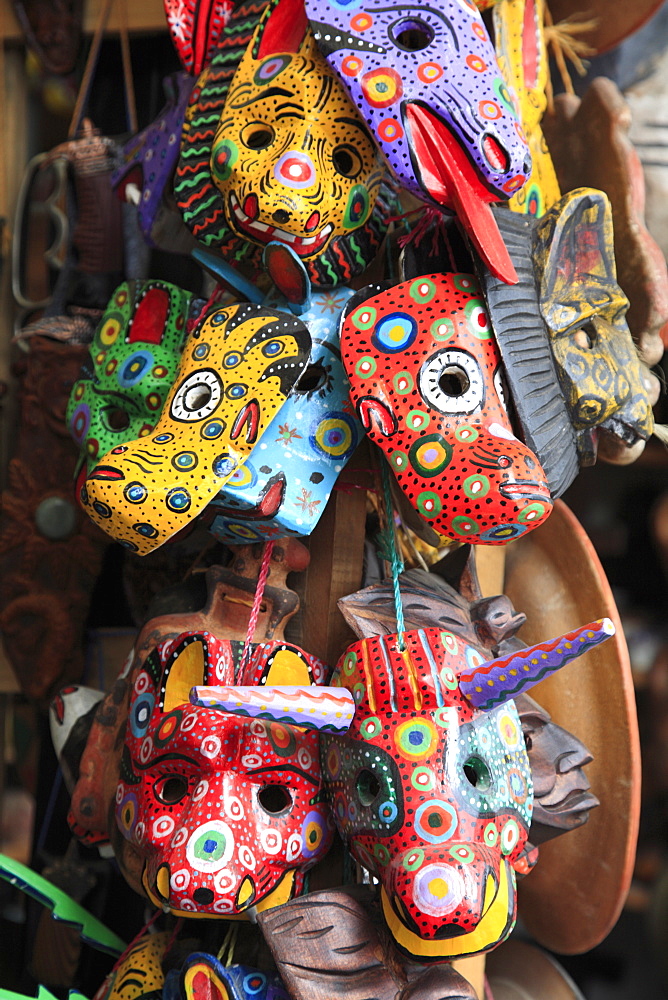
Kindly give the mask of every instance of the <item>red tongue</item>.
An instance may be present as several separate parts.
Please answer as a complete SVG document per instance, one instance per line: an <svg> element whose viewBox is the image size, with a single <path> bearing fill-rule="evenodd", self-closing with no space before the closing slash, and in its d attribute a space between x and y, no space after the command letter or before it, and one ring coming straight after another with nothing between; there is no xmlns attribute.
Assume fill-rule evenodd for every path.
<svg viewBox="0 0 668 1000"><path fill-rule="evenodd" d="M454 210L483 261L494 276L508 284L518 284L518 278L513 264L488 203L498 199L482 183L467 158L461 146L445 125L419 104L408 103L404 111L414 155L419 167L419 180L430 196L436 201Z"/></svg>

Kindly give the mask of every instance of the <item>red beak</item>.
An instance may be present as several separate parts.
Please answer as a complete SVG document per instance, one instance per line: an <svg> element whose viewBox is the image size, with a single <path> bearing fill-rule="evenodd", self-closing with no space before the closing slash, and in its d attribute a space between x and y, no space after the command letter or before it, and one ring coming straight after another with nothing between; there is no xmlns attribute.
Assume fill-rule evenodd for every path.
<svg viewBox="0 0 668 1000"><path fill-rule="evenodd" d="M518 284L518 276L489 205L499 198L483 184L460 144L444 123L421 105L409 102L405 107L405 119L415 160L418 168L418 179L431 198L454 211L482 260L494 276L508 284Z"/></svg>

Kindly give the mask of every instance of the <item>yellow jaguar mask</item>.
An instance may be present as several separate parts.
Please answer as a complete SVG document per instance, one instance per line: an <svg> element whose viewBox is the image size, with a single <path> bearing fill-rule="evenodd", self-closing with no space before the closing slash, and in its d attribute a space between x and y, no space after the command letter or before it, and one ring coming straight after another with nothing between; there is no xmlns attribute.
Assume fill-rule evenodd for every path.
<svg viewBox="0 0 668 1000"><path fill-rule="evenodd" d="M208 316L187 342L178 373L153 433L110 450L93 469L81 490L81 501L94 522L126 547L143 555L157 548L201 513L250 452L294 387L307 362L312 342L306 327L297 317L260 306L243 304L218 309Z"/></svg>
<svg viewBox="0 0 668 1000"><path fill-rule="evenodd" d="M364 123L334 73L318 49L300 1L280 0L270 5L235 73L212 145L210 167L214 183L223 196L227 222L238 235L259 245L277 241L287 244L304 260L321 255L333 238L350 233L366 223L376 202L384 171L379 152Z"/></svg>

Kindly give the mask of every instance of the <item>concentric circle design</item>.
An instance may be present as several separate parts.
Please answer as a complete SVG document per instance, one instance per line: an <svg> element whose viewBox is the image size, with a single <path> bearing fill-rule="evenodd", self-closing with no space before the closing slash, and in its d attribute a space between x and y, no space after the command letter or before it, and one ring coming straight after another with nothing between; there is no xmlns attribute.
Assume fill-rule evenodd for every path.
<svg viewBox="0 0 668 1000"><path fill-rule="evenodd" d="M315 430L309 437L309 442L314 450L327 457L345 460L352 452L357 444L357 435L356 426L353 420L349 415L342 412L328 412L320 421Z"/></svg>
<svg viewBox="0 0 668 1000"><path fill-rule="evenodd" d="M434 339L441 342L448 340L454 336L455 332L455 327L451 317L440 317L432 322L430 329L431 334Z"/></svg>
<svg viewBox="0 0 668 1000"><path fill-rule="evenodd" d="M275 752L281 757L292 757L296 752L296 739L292 729L279 723L271 723L268 727L268 733L270 741Z"/></svg>
<svg viewBox="0 0 668 1000"><path fill-rule="evenodd" d="M351 318L352 323L360 330L365 330L369 329L375 324L377 317L377 311L372 307L364 305L353 311Z"/></svg>
<svg viewBox="0 0 668 1000"><path fill-rule="evenodd" d="M431 791L435 788L436 781L434 773L430 768L422 766L414 769L411 774L411 785L417 790L422 792L427 791Z"/></svg>
<svg viewBox="0 0 668 1000"><path fill-rule="evenodd" d="M301 831L303 844L303 854L308 858L313 858L320 852L326 833L321 813L316 811L312 811L307 814L304 820Z"/></svg>
<svg viewBox="0 0 668 1000"><path fill-rule="evenodd" d="M263 61L256 71L254 77L254 83L257 85L265 85L276 77L289 65L292 60L292 55L286 54L270 56Z"/></svg>
<svg viewBox="0 0 668 1000"><path fill-rule="evenodd" d="M148 498L148 490L142 483L134 481L130 483L124 488L123 493L124 498L130 503L135 504L141 504Z"/></svg>
<svg viewBox="0 0 668 1000"><path fill-rule="evenodd" d="M296 189L303 189L313 186L317 181L317 175L316 168L310 156L299 150L289 150L279 158L273 169L274 178L285 187Z"/></svg>
<svg viewBox="0 0 668 1000"><path fill-rule="evenodd" d="M380 734L382 730L382 724L379 718L374 715L363 720L360 726L360 734L364 739L371 740Z"/></svg>
<svg viewBox="0 0 668 1000"><path fill-rule="evenodd" d="M441 79L444 73L443 67L436 62L430 61L419 65L417 69L417 75L420 81L426 84L431 84Z"/></svg>
<svg viewBox="0 0 668 1000"><path fill-rule="evenodd" d="M132 735L138 738L143 737L148 728L155 705L155 698L152 692L147 691L137 697L132 707L130 714L130 726Z"/></svg>
<svg viewBox="0 0 668 1000"><path fill-rule="evenodd" d="M388 107L400 99L404 93L401 78L397 72L390 67L381 67L368 72L362 76L360 81L363 93L368 103L375 108L383 108Z"/></svg>
<svg viewBox="0 0 668 1000"><path fill-rule="evenodd" d="M366 355L362 357L356 362L355 369L356 374L361 378L368 378L375 374L377 367L377 361L371 356Z"/></svg>
<svg viewBox="0 0 668 1000"><path fill-rule="evenodd" d="M414 828L416 833L427 842L434 845L443 843L451 838L458 826L458 818L457 813L453 805L446 801L438 799L434 799L423 803L419 806L415 813Z"/></svg>
<svg viewBox="0 0 668 1000"><path fill-rule="evenodd" d="M389 825L393 823L397 817L398 813L398 808L395 802L391 800L386 800L378 805L378 819L383 823Z"/></svg>
<svg viewBox="0 0 668 1000"><path fill-rule="evenodd" d="M191 499L188 491L181 487L175 487L170 490L167 495L165 500L165 504L170 511L178 513L182 513L188 510L191 504Z"/></svg>
<svg viewBox="0 0 668 1000"><path fill-rule="evenodd" d="M211 148L211 158L210 162L212 175L216 181L228 181L232 174L235 165L239 158L239 147L231 138L225 138L217 143L214 142Z"/></svg>
<svg viewBox="0 0 668 1000"><path fill-rule="evenodd" d="M117 376L118 382L124 389L135 385L140 382L145 375L149 373L155 362L152 352L145 350L140 350L131 355L124 363Z"/></svg>
<svg viewBox="0 0 668 1000"><path fill-rule="evenodd" d="M463 491L469 498L475 500L484 498L489 492L491 485L489 478L481 474L476 474L466 478L462 484Z"/></svg>
<svg viewBox="0 0 668 1000"><path fill-rule="evenodd" d="M509 819L505 824L501 832L501 848L502 854L507 855L511 854L517 845L520 837L520 829L518 823L513 819Z"/></svg>
<svg viewBox="0 0 668 1000"><path fill-rule="evenodd" d="M417 495L416 502L416 506L418 511L424 518L429 519L438 516L441 512L443 507L442 500L436 492L432 491L422 491Z"/></svg>
<svg viewBox="0 0 668 1000"><path fill-rule="evenodd" d="M156 746L161 747L165 746L172 738L179 728L183 715L183 709L176 708L165 716L157 730L154 737Z"/></svg>
<svg viewBox="0 0 668 1000"><path fill-rule="evenodd" d="M201 872L210 873L219 871L226 866L232 855L234 847L234 837L231 828L221 820L210 820L195 829L190 836L186 848L186 857L191 867Z"/></svg>
<svg viewBox="0 0 668 1000"><path fill-rule="evenodd" d="M393 376L393 386L395 391L400 395L406 395L414 389L415 385L414 379L411 373L407 371L400 371Z"/></svg>
<svg viewBox="0 0 668 1000"><path fill-rule="evenodd" d="M403 138L404 134L404 130L399 121L395 118L388 118L379 123L377 127L377 134L381 141L390 143Z"/></svg>
<svg viewBox="0 0 668 1000"><path fill-rule="evenodd" d="M421 438L412 445L409 451L409 459L412 467L422 478L431 478L440 475L450 462L453 454L452 445L439 434L435 433Z"/></svg>
<svg viewBox="0 0 668 1000"><path fill-rule="evenodd" d="M483 838L484 842L488 847L492 847L496 846L498 839L498 831L496 826L492 821L486 825L483 834Z"/></svg>
<svg viewBox="0 0 668 1000"><path fill-rule="evenodd" d="M402 860L402 866L406 871L411 872L418 870L423 865L425 857L425 853L423 849L419 848L415 848L408 851L404 856Z"/></svg>
<svg viewBox="0 0 668 1000"><path fill-rule="evenodd" d="M489 318L482 302L476 298L467 303L464 310L468 327L475 337L481 340L491 339L492 335L492 330Z"/></svg>
<svg viewBox="0 0 668 1000"><path fill-rule="evenodd" d="M466 882L461 873L451 866L436 863L426 866L417 873L413 885L413 901L420 911L435 917L443 918L459 907L466 895Z"/></svg>
<svg viewBox="0 0 668 1000"><path fill-rule="evenodd" d="M414 280L410 285L408 291L409 296L419 305L427 304L433 300L437 291L435 283L426 277L421 277Z"/></svg>
<svg viewBox="0 0 668 1000"><path fill-rule="evenodd" d="M450 846L448 851L449 855L456 861L462 864L468 864L474 861L475 857L475 852L468 845L462 844Z"/></svg>
<svg viewBox="0 0 668 1000"><path fill-rule="evenodd" d="M433 723L426 719L414 718L401 723L396 729L393 735L394 743L401 756L405 759L415 761L426 759L431 756L438 744L438 731Z"/></svg>
<svg viewBox="0 0 668 1000"><path fill-rule="evenodd" d="M394 312L384 316L376 325L371 340L374 347L384 353L395 354L408 349L416 339L418 328L416 320L409 313Z"/></svg>
<svg viewBox="0 0 668 1000"><path fill-rule="evenodd" d="M463 537L478 535L480 531L480 526L475 519L461 515L452 519L451 526L451 530Z"/></svg>

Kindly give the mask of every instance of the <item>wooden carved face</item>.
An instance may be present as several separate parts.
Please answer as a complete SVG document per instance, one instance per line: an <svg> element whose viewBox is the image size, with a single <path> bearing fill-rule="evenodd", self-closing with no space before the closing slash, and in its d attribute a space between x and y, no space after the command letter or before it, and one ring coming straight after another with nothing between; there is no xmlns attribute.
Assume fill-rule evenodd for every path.
<svg viewBox="0 0 668 1000"><path fill-rule="evenodd" d="M531 161L512 98L502 78L493 48L479 12L469 0L442 0L438 3L415 5L383 0L341 0L307 0L306 8L319 45L370 126L393 171L410 190L455 210L476 247L484 254L489 247L490 213L480 207L493 200L506 199L523 186L531 168ZM489 262L492 270L501 266L497 251Z"/></svg>
<svg viewBox="0 0 668 1000"><path fill-rule="evenodd" d="M351 396L367 434L385 452L401 489L421 516L437 532L455 539L488 544L502 544L545 521L553 505L537 456L513 434L504 399L502 362L474 276L463 274L435 274L406 281L388 289L370 286L350 301L344 313L341 335L343 359L351 384Z"/></svg>
<svg viewBox="0 0 668 1000"><path fill-rule="evenodd" d="M273 5L269 15L243 57L231 85L211 149L211 174L223 198L228 225L240 236L254 243L283 242L304 260L321 255L334 238L350 233L367 222L377 199L384 170L376 145L337 77L321 55L306 21L300 43L292 45L281 18L285 0Z"/></svg>
<svg viewBox="0 0 668 1000"><path fill-rule="evenodd" d="M221 640L208 633L186 633L157 645L134 678L124 750L116 793L116 820L118 828L143 863L142 885L154 903L180 915L235 916L256 905L278 905L302 890L304 872L325 854L331 841L327 805L323 800L317 733L274 722L254 720L188 703L190 688L198 684L233 684L241 645ZM324 665L295 646L274 641L257 647L241 678L253 686L281 674L306 685L324 680Z"/></svg>
<svg viewBox="0 0 668 1000"><path fill-rule="evenodd" d="M186 327L192 295L174 285L159 281L125 282L117 288L107 306L90 345L90 363L85 365L81 376L74 386L68 404L67 419L70 432L81 450L90 472L102 455L129 439L144 437L152 431L174 380L186 337Z"/></svg>
<svg viewBox="0 0 668 1000"><path fill-rule="evenodd" d="M254 305L235 305L213 311L188 341L177 376L152 434L127 442L111 450L93 469L81 491L81 500L93 521L127 547L142 554L154 549L194 519L203 510L252 449L290 393L307 363L311 340L305 325L293 315Z"/></svg>
<svg viewBox="0 0 668 1000"><path fill-rule="evenodd" d="M530 769L519 719L512 701L487 712L475 712L458 688L459 671L485 662L478 650L451 632L428 628L404 633L407 653L398 651L396 636L377 636L354 643L338 665L334 681L352 691L358 706L350 737L323 737L323 772L329 788L335 821L356 859L381 880L383 915L399 948L423 962L436 961L487 950L505 938L512 928L516 903L514 869L526 842L533 801Z"/></svg>

